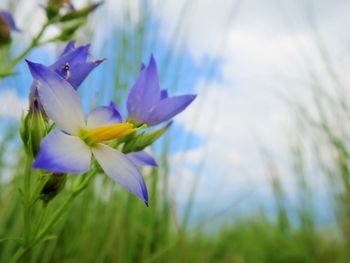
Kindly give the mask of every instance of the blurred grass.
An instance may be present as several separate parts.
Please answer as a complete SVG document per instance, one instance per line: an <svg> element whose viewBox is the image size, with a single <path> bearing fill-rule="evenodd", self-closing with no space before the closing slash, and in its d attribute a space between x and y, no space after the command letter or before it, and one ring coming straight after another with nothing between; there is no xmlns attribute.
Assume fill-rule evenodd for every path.
<svg viewBox="0 0 350 263"><path fill-rule="evenodd" d="M335 97L328 94L328 87L323 86L314 76L310 88L317 112L316 116L311 114L307 105L294 105L297 110L295 116L310 136L304 136L291 144L289 157L297 194L298 205L292 208L288 206L287 193L281 180L281 172L272 160L266 159L266 172L269 176L274 197L276 211L273 215L264 209L252 214L237 216L214 232L205 232L205 226L212 224L211 220L192 228L187 226L195 196L196 184L188 200L188 204L184 218L179 218L174 200L169 190L169 172L168 157L171 134L163 140L161 150L157 152L159 163L159 168L144 171L149 191L151 204L147 209L142 202L113 183L104 175L99 175L94 185L92 185L72 204L62 220L56 225L49 238L38 246L23 262L33 263L66 262L247 262L350 262L350 180L348 128L349 106L339 94L343 94L343 88L335 77L334 69L330 67L325 48L319 44L321 54L337 87L337 92ZM114 57L109 57L110 62L104 77L96 100L103 100L103 94L110 91L111 84L109 73L113 76L113 95L117 102L121 102L125 93L139 69L140 63L157 44L158 33L148 27L151 17L150 8L146 1L142 1L141 19L135 25L130 22L131 13L127 5L123 6L123 26L113 31L110 39ZM0 240L0 262L7 262L18 245L15 237L21 236L22 226L21 204L17 186L22 182L23 151L18 145L18 134L16 126L9 126L0 141L0 238L9 237L9 240ZM336 224L326 227L318 225L314 189L307 164L310 152L317 169L318 175L329 182L327 189L330 193L329 200L333 205L331 212L336 219ZM161 61L162 77L172 84L169 88L176 90L185 58L167 51ZM195 8L195 1L186 1L184 5L182 15L187 16L191 14L191 8ZM65 195L63 191L49 207L47 213L52 213L56 204L60 203ZM183 25L180 17L171 38L175 40ZM93 20L83 32L94 38ZM228 21L228 27L236 13L235 5ZM2 50L1 61L5 60L9 50ZM186 138L184 149L190 144L190 138ZM209 72L215 72L213 61ZM170 64L176 65L174 69L166 68ZM199 167L197 181L202 171ZM340 131L339 120L343 123ZM151 34L151 42L146 40ZM68 178L68 188L72 180Z"/></svg>

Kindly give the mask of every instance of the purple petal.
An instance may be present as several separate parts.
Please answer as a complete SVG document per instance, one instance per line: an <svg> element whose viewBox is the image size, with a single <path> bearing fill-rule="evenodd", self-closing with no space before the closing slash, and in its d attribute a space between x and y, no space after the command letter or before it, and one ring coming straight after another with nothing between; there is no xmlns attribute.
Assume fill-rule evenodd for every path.
<svg viewBox="0 0 350 263"><path fill-rule="evenodd" d="M19 32L22 31L17 27L13 17L12 14L7 11L3 10L0 10L0 16L2 16L11 30Z"/></svg>
<svg viewBox="0 0 350 263"><path fill-rule="evenodd" d="M34 79L34 85L37 89L41 103L46 113L56 124L67 132L74 135L78 134L80 130L85 128L85 121L80 100L76 92L70 84L53 71L43 65L27 61L29 68Z"/></svg>
<svg viewBox="0 0 350 263"><path fill-rule="evenodd" d="M138 78L136 82L130 91L128 95L127 102L127 106L129 117L129 119L135 120L138 124L144 123L147 119L149 115L152 110L160 100L160 88L156 62L153 55L150 60L149 64L146 68L142 69L138 76Z"/></svg>
<svg viewBox="0 0 350 263"><path fill-rule="evenodd" d="M89 62L75 65L74 67L70 67L70 75L68 79L66 80L76 89L77 89L92 70L101 64L105 59L101 59L93 62Z"/></svg>
<svg viewBox="0 0 350 263"><path fill-rule="evenodd" d="M67 134L55 129L48 134L42 141L40 147L40 151L34 163L33 164L33 168L44 169L51 172L62 173L81 173L85 172L89 169L90 165L91 157L91 152L89 148L80 138L73 136Z"/></svg>
<svg viewBox="0 0 350 263"><path fill-rule="evenodd" d="M103 59L98 60L91 62L87 62L88 57L89 55L89 51L90 45L86 45L75 48L74 46L75 42L70 41L67 45L65 49L62 54L54 64L49 67L53 70L63 78L67 80L76 90L79 86L92 70L105 60Z"/></svg>
<svg viewBox="0 0 350 263"><path fill-rule="evenodd" d="M140 151L138 152L134 152L127 154L127 157L137 166L158 166L158 165L156 161L151 155L144 151Z"/></svg>
<svg viewBox="0 0 350 263"><path fill-rule="evenodd" d="M125 188L130 192L134 194L143 200L147 206L148 202L148 194L145 182L142 176L134 164L122 153L106 145L102 144L98 144L98 146L93 148L92 151L96 159L101 166L105 173L109 176L116 182Z"/></svg>
<svg viewBox="0 0 350 263"><path fill-rule="evenodd" d="M180 95L182 96L177 96L171 97L164 99L159 102L150 116L146 121L149 126L153 126L165 121L169 120L179 113L183 111L196 97L196 95Z"/></svg>
<svg viewBox="0 0 350 263"><path fill-rule="evenodd" d="M89 113L87 120L87 128L90 129L103 126L108 125L119 123L120 123L124 120L123 119L120 112L118 108L114 103L113 101L109 106L101 106L96 108Z"/></svg>
<svg viewBox="0 0 350 263"><path fill-rule="evenodd" d="M76 41L74 40L70 40L72 41L69 41L61 54L60 57L64 56L66 54L75 50L75 45Z"/></svg>

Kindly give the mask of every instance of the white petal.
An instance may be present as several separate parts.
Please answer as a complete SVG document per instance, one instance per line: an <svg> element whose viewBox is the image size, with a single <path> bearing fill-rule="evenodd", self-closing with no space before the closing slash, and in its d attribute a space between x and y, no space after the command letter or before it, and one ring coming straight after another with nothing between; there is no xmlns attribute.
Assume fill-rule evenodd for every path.
<svg viewBox="0 0 350 263"><path fill-rule="evenodd" d="M87 129L91 129L107 125L110 125L123 122L122 121L122 117L119 111L119 110L114 103L112 103L108 106L101 106L96 108L89 113L87 120Z"/></svg>
<svg viewBox="0 0 350 263"><path fill-rule="evenodd" d="M30 62L28 62L29 67L34 79L34 84L37 87L40 101L43 106L45 111L49 117L51 119L61 128L71 134L76 135L80 130L85 128L84 118L81 103L77 93L71 85L56 73L43 65Z"/></svg>
<svg viewBox="0 0 350 263"><path fill-rule="evenodd" d="M91 160L91 151L89 148L80 138L66 134L56 129L48 134L42 141L40 147L40 151L33 165L33 169L34 168L44 169L52 172L63 173L81 173L85 172L89 169Z"/></svg>
<svg viewBox="0 0 350 263"><path fill-rule="evenodd" d="M141 198L147 205L148 199L148 195L146 186L143 177L133 163L122 153L106 145L102 144L98 144L97 146L92 149L93 154L107 175L130 192Z"/></svg>

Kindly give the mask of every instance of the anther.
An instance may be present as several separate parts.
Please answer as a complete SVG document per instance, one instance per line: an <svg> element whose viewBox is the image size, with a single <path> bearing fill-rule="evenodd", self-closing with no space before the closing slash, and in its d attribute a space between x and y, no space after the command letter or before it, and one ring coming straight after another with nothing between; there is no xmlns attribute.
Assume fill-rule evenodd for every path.
<svg viewBox="0 0 350 263"><path fill-rule="evenodd" d="M70 76L70 66L68 62L64 65L63 69L62 69L65 76L64 77L65 80L68 80Z"/></svg>

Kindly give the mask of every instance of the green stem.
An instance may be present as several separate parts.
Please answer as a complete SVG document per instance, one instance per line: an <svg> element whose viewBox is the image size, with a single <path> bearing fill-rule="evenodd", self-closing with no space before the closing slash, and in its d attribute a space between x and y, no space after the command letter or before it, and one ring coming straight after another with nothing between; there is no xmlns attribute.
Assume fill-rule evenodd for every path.
<svg viewBox="0 0 350 263"><path fill-rule="evenodd" d="M40 193L48 180L50 179L50 177L46 175L43 175L40 179L39 183L38 183L36 188L34 190L30 200L31 205L35 205L33 204L39 199Z"/></svg>
<svg viewBox="0 0 350 263"><path fill-rule="evenodd" d="M40 242L51 228L60 218L63 214L66 209L70 203L76 196L74 193L71 193L68 197L55 212L46 225L39 231L34 240L33 245L33 246Z"/></svg>
<svg viewBox="0 0 350 263"><path fill-rule="evenodd" d="M94 177L95 176L98 169L95 166L91 171L84 175L83 174L83 178L80 182L78 186L72 187L74 188L72 190L73 194L77 195L89 185L91 181Z"/></svg>
<svg viewBox="0 0 350 263"><path fill-rule="evenodd" d="M47 224L39 231L34 240L33 245L35 245L43 239L47 233L51 228L60 218L66 209L73 199L77 196L89 185L91 181L94 177L96 173L96 167L89 172L89 173L84 176L85 177L84 179L77 188L72 190L68 197L64 202L56 211Z"/></svg>
<svg viewBox="0 0 350 263"><path fill-rule="evenodd" d="M26 159L24 177L23 199L24 209L24 243L26 247L29 243L30 241L31 229L31 221L30 217L31 209L30 199L31 195L30 193L31 187L31 170L32 158L29 154Z"/></svg>
<svg viewBox="0 0 350 263"><path fill-rule="evenodd" d="M28 252L36 245L41 242L50 230L57 222L62 216L69 205L74 199L77 196L88 186L96 174L97 168L93 168L90 172L85 175L85 177L78 186L74 189L72 191L67 198L61 205L54 213L45 225L40 229L43 219L45 216L45 210L41 216L43 217L39 220L34 239L32 240L29 239L30 243L24 243L24 246L19 248L12 258L10 259L9 263L16 263ZM29 170L30 172L30 165ZM42 208L45 209L47 208Z"/></svg>
<svg viewBox="0 0 350 263"><path fill-rule="evenodd" d="M38 222L34 231L34 235L36 236L39 231L41 226L44 221L45 215L46 217L47 206L48 204L47 203L43 203L43 206L41 212L39 216Z"/></svg>
<svg viewBox="0 0 350 263"><path fill-rule="evenodd" d="M28 55L32 49L40 45L39 41L46 29L52 22L53 21L49 20L43 25L41 29L38 33L32 40L29 46L24 50L18 56L12 60L10 64L1 72L0 73L0 77L4 77L9 75L12 74L14 67Z"/></svg>
<svg viewBox="0 0 350 263"><path fill-rule="evenodd" d="M18 261L30 248L31 232L31 217L30 219L31 211L31 204L30 202L31 196L30 192L31 188L31 170L32 158L30 154L28 154L26 158L25 165L24 176L23 199L23 205L24 235L24 242L22 247L20 247L10 260L9 263L14 263Z"/></svg>

